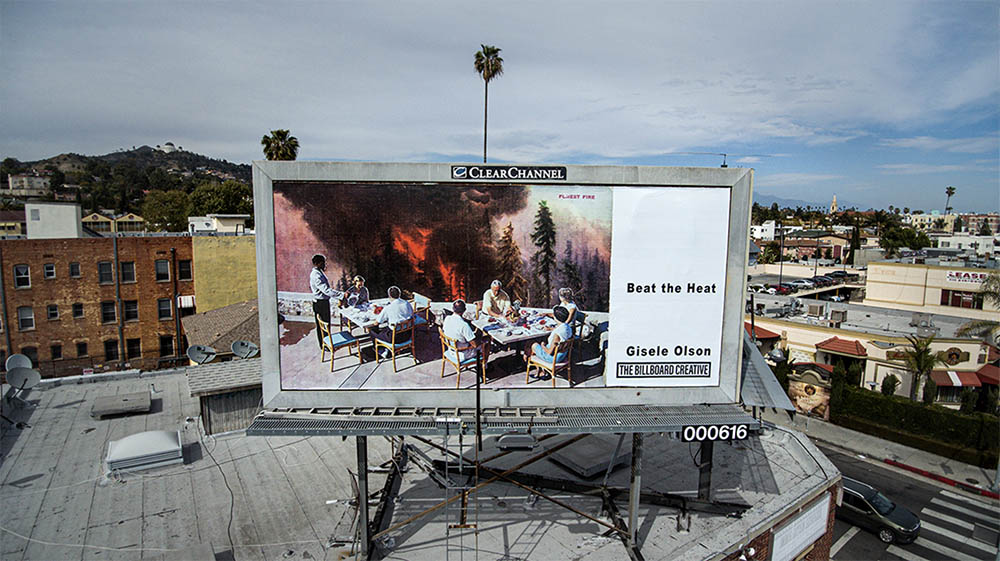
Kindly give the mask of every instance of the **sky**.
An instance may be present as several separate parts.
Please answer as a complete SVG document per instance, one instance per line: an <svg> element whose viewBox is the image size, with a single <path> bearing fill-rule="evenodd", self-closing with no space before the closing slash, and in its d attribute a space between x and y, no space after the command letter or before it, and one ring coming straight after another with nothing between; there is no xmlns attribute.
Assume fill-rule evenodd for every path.
<svg viewBox="0 0 1000 561"><path fill-rule="evenodd" d="M259 139L272 129L289 129L300 142L299 159L407 162L473 162L482 160L484 84L472 65L481 44L501 47L505 73L489 84L489 162L704 166L730 165L755 168L755 194L829 205L831 198L861 208L944 209L947 185L957 189L950 205L958 212L998 212L1000 203L1000 2L851 1L557 2L241 2L0 1L0 157L30 161L69 152L93 155L170 141L198 154L245 163L263 158Z"/></svg>

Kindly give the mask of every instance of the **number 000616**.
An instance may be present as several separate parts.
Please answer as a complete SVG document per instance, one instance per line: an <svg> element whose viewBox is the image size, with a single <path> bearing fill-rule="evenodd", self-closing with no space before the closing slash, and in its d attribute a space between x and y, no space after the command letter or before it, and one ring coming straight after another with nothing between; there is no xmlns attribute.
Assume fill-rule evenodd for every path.
<svg viewBox="0 0 1000 561"><path fill-rule="evenodd" d="M747 438L748 434L748 425L703 425L701 426L686 426L682 431L681 440L685 442L725 440L742 440Z"/></svg>

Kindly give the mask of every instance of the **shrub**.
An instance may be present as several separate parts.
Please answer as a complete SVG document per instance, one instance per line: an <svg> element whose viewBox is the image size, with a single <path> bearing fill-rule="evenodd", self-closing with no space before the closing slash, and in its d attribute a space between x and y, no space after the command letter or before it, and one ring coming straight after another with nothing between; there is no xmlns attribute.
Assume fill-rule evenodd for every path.
<svg viewBox="0 0 1000 561"><path fill-rule="evenodd" d="M933 380L928 378L925 383L924 388L923 386L922 400L924 404L929 405L933 404L935 400L937 392L937 385Z"/></svg>
<svg viewBox="0 0 1000 561"><path fill-rule="evenodd" d="M977 399L976 393L971 388L963 388L963 389L960 395L960 412L970 414L974 412Z"/></svg>
<svg viewBox="0 0 1000 561"><path fill-rule="evenodd" d="M900 380L894 375L887 375L883 380L881 386L881 392L883 395L890 396L895 395L896 390L900 384Z"/></svg>

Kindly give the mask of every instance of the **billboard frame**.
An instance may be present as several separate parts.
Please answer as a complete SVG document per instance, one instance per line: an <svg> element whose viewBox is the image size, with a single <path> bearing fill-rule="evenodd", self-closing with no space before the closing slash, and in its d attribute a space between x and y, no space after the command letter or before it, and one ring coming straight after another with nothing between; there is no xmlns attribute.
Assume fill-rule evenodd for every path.
<svg viewBox="0 0 1000 561"><path fill-rule="evenodd" d="M729 217L719 385L711 387L611 387L562 389L482 389L482 407L522 407L545 406L576 407L612 407L623 405L738 404L740 389L749 223L752 198L753 170L749 168L720 168L565 165L565 178L557 180L509 180L492 178L487 181L458 180L452 178L452 166L480 166L484 164L441 163L307 162L291 161L253 161L253 177L263 400L265 408L299 408L341 406L366 407L427 407L442 406L471 407L475 405L476 392L459 389L427 391L422 389L367 390L282 390L280 376L273 182L348 183L509 184L598 186L726 188L730 190ZM521 168L535 167L525 163Z"/></svg>

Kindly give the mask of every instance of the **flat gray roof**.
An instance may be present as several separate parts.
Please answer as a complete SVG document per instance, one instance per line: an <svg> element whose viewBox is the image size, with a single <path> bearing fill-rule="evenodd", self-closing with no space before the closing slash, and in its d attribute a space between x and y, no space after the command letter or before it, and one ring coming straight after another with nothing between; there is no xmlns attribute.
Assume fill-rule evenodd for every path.
<svg viewBox="0 0 1000 561"><path fill-rule="evenodd" d="M4 559L74 559L198 558L235 549L235 559L335 559L352 533L352 471L356 471L355 443L335 437L248 437L242 434L203 437L197 420L198 406L183 372L150 377L80 380L89 383L43 384L24 397L36 407L7 410L3 414L31 425L19 430L3 422L0 481L0 556ZM645 504L640 508L638 530L645 559L705 559L772 526L791 505L810 499L837 479L838 471L803 435L778 429L732 444L716 443L713 499L751 505L741 519L693 512L690 531L677 531L677 509ZM620 540L602 537L603 527L543 500L527 501L527 492L510 484L491 484L478 493L479 551L487 556L545 560L581 556L597 560L617 560L626 557ZM186 463L140 472L107 475L102 462L109 441L148 430L181 430ZM698 477L689 444L647 434L643 462L643 489L696 496ZM447 532L444 509L392 533L391 559L438 561L464 547L468 556L476 543L471 530ZM444 499L444 491L411 462L403 477L391 520L396 523ZM97 420L89 416L90 404L97 396L152 390L153 406L150 413ZM369 437L369 491L381 489L386 475L377 467L390 459L391 450L385 438ZM591 515L600 516L600 500L564 492L544 491ZM575 477L558 464L543 459L523 471L563 479ZM516 452L490 463L493 467L510 467L528 456ZM628 465L611 474L611 486L628 487ZM599 454L610 457L609 449L589 436L573 446L588 444ZM233 520L230 528L230 495L226 485L233 491ZM441 453L421 445L428 455L440 459ZM230 368L245 366L238 361L216 366Z"/></svg>

